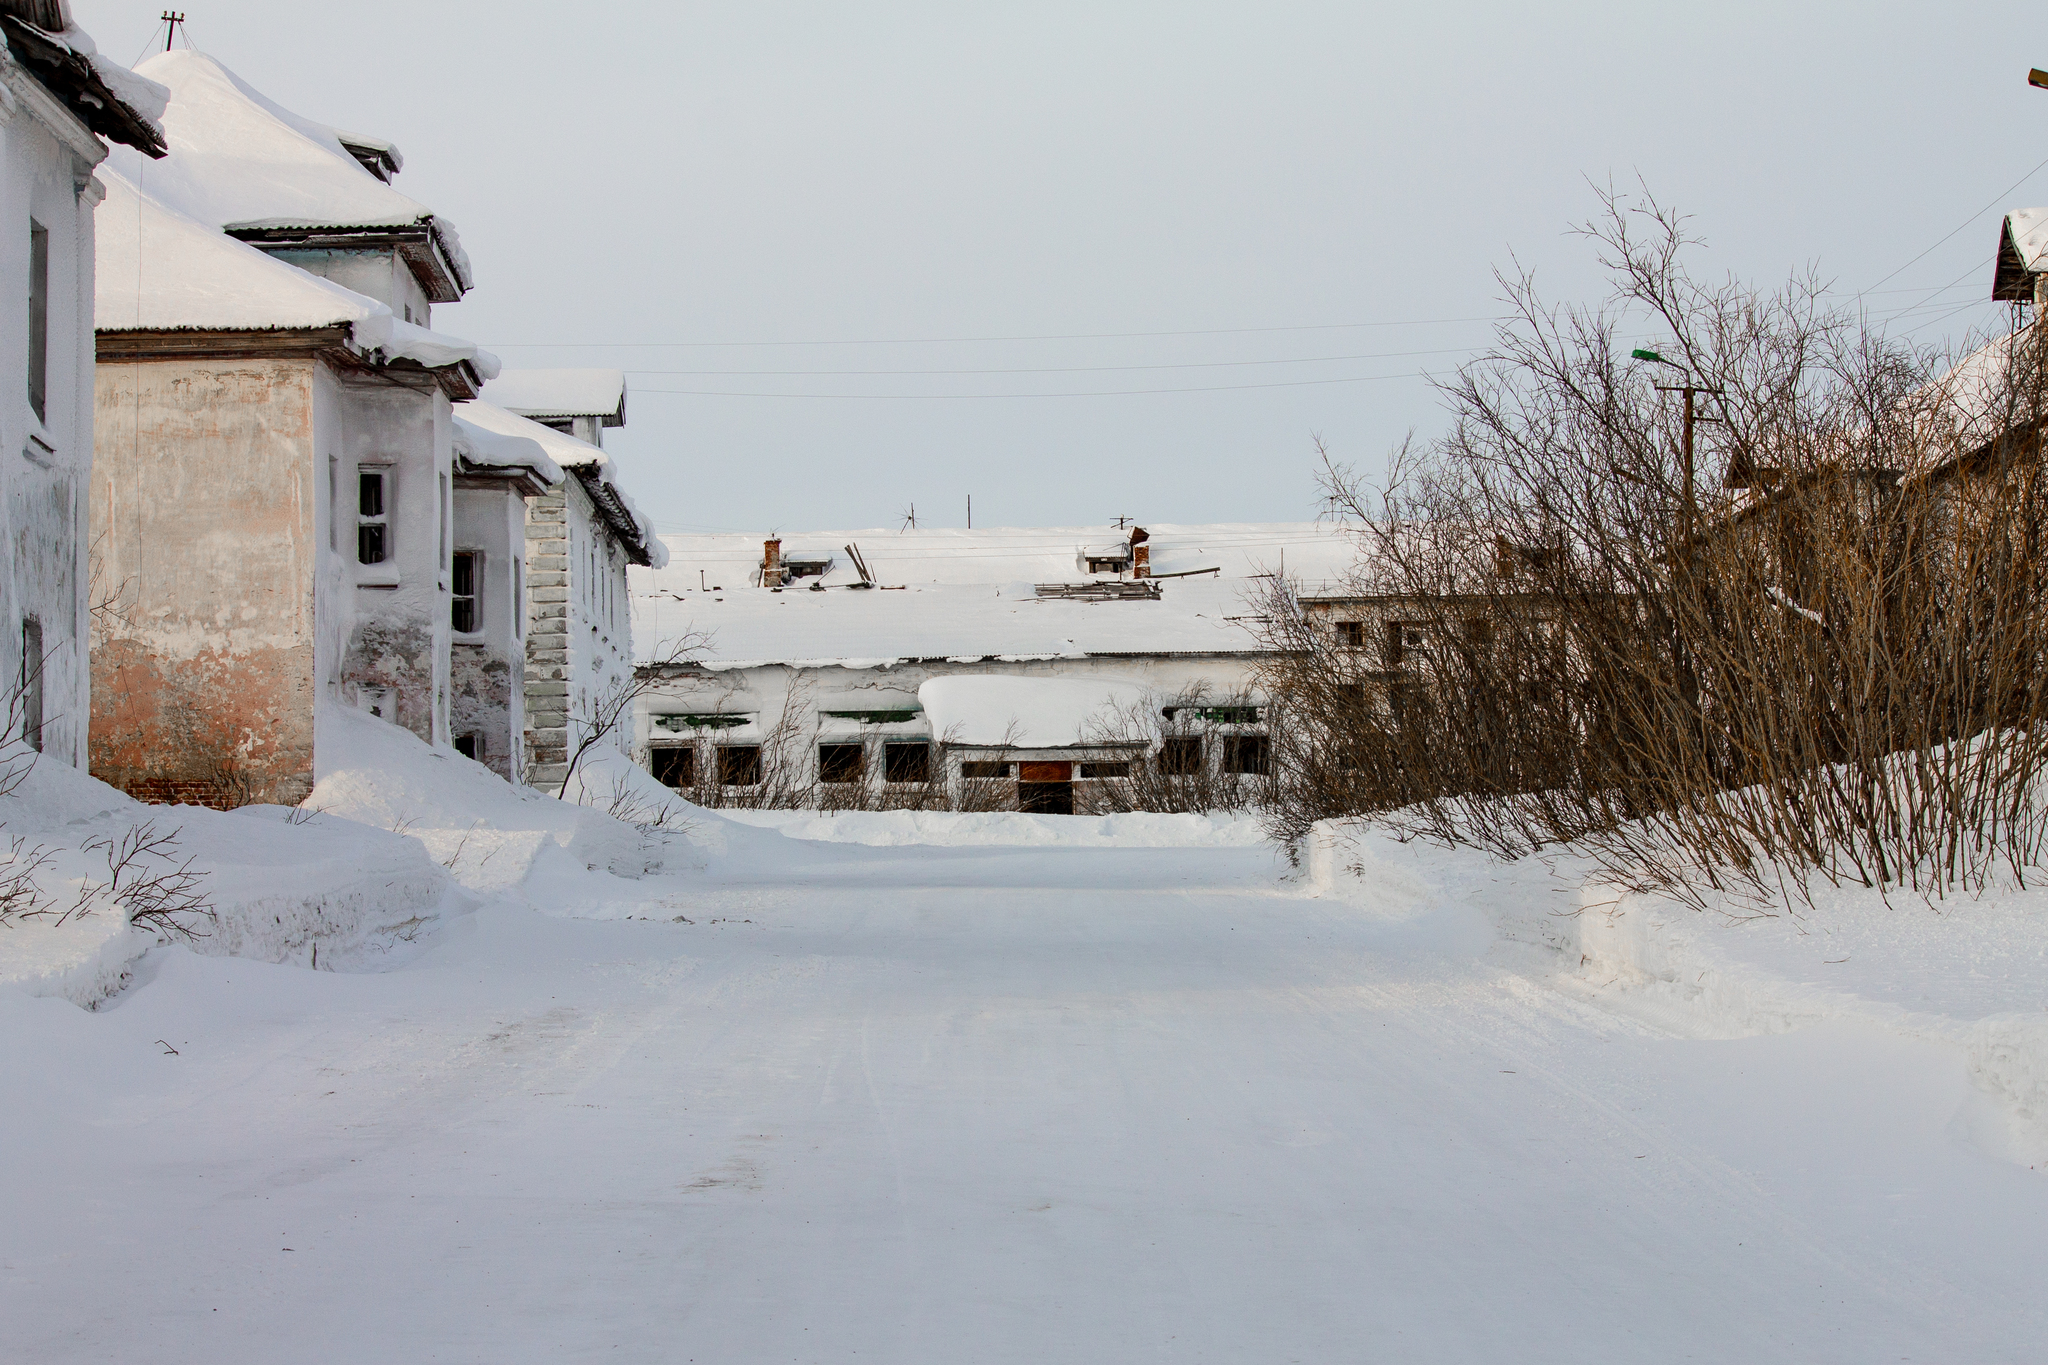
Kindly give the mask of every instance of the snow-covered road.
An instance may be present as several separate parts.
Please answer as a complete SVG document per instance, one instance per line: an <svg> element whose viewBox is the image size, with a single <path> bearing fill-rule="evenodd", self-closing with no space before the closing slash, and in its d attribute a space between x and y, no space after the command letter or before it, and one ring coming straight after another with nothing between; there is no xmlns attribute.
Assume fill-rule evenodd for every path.
<svg viewBox="0 0 2048 1365"><path fill-rule="evenodd" d="M647 908L648 920L587 920L487 907L394 971L353 976L159 950L110 1009L0 995L0 1356L26 1361L1310 1361L1992 1361L2036 1359L2048 1332L2048 1177L1985 1155L1959 1135L1974 1099L1951 1052L1846 1025L1718 1043L1655 1035L1543 985L1468 904L1396 923L1294 893L1260 848L832 848L812 860Z"/></svg>

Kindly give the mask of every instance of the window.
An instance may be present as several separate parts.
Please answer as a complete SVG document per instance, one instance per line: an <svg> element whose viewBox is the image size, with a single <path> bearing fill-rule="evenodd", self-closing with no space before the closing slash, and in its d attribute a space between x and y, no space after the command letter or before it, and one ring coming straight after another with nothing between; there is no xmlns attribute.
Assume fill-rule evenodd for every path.
<svg viewBox="0 0 2048 1365"><path fill-rule="evenodd" d="M824 783L849 784L862 782L864 766L864 749L860 743L821 743L819 747L819 780Z"/></svg>
<svg viewBox="0 0 2048 1365"><path fill-rule="evenodd" d="M339 490L338 457L330 455L327 460L327 479L328 539L330 551L338 552L339 544Z"/></svg>
<svg viewBox="0 0 2048 1365"><path fill-rule="evenodd" d="M962 766L962 777L970 779L1003 779L1008 777L1010 765L1006 762L996 761L963 761Z"/></svg>
<svg viewBox="0 0 2048 1365"><path fill-rule="evenodd" d="M696 752L694 746L657 746L650 750L650 768L655 779L670 788L687 789L696 785Z"/></svg>
<svg viewBox="0 0 2048 1365"><path fill-rule="evenodd" d="M930 747L927 742L890 742L884 745L885 777L889 783L926 783L930 777Z"/></svg>
<svg viewBox="0 0 2048 1365"><path fill-rule="evenodd" d="M1367 704L1366 690L1363 682L1354 681L1336 684L1336 694L1339 704L1348 711L1358 712L1363 711Z"/></svg>
<svg viewBox="0 0 2048 1365"><path fill-rule="evenodd" d="M22 739L35 751L43 750L44 706L44 667L45 659L42 628L38 620L26 617L22 622L20 686L22 701Z"/></svg>
<svg viewBox="0 0 2048 1365"><path fill-rule="evenodd" d="M458 633L474 633L480 629L480 620L477 585L480 554L470 551L459 551L454 555L451 573L451 626Z"/></svg>
<svg viewBox="0 0 2048 1365"><path fill-rule="evenodd" d="M27 387L29 403L37 419L44 420L46 413L48 362L49 238L47 229L31 220L30 231L28 347Z"/></svg>
<svg viewBox="0 0 2048 1365"><path fill-rule="evenodd" d="M1408 662L1412 653L1422 648L1425 641L1424 628L1421 624L1412 622L1390 622L1386 624L1385 647L1385 662L1388 667L1402 667Z"/></svg>
<svg viewBox="0 0 2048 1365"><path fill-rule="evenodd" d="M358 477L358 561L365 565L386 563L391 550L387 509L389 472L382 469L362 468Z"/></svg>
<svg viewBox="0 0 2048 1365"><path fill-rule="evenodd" d="M1085 779L1108 779L1129 777L1129 761L1117 761L1115 762L1083 762L1080 766L1080 776Z"/></svg>
<svg viewBox="0 0 2048 1365"><path fill-rule="evenodd" d="M720 784L726 786L758 786L762 780L761 748L757 745L729 745L718 748L718 774Z"/></svg>
<svg viewBox="0 0 2048 1365"><path fill-rule="evenodd" d="M1353 620L1345 620L1334 623L1339 647L1358 649L1365 645L1364 630L1365 622Z"/></svg>
<svg viewBox="0 0 2048 1365"><path fill-rule="evenodd" d="M1158 757L1159 772L1168 775L1191 775L1200 773L1203 765L1202 739L1201 735L1169 735L1163 738Z"/></svg>
<svg viewBox="0 0 2048 1365"><path fill-rule="evenodd" d="M523 560L515 558L512 568L512 578L514 603L513 620L515 635L523 638L525 621L523 599L524 575Z"/></svg>
<svg viewBox="0 0 2048 1365"><path fill-rule="evenodd" d="M1463 631L1466 641L1475 653L1484 653L1490 651L1494 641L1494 624L1492 620L1481 617L1467 618L1463 623Z"/></svg>
<svg viewBox="0 0 2048 1365"><path fill-rule="evenodd" d="M439 564L445 566L449 564L449 546L451 531L451 518L448 475L444 474L439 477Z"/></svg>
<svg viewBox="0 0 2048 1365"><path fill-rule="evenodd" d="M453 746L457 752L467 758L481 762L485 756L484 739L481 733L474 732L454 737Z"/></svg>
<svg viewBox="0 0 2048 1365"><path fill-rule="evenodd" d="M1232 735L1224 739L1223 766L1227 773L1245 775L1267 775L1270 770L1270 740L1265 735Z"/></svg>

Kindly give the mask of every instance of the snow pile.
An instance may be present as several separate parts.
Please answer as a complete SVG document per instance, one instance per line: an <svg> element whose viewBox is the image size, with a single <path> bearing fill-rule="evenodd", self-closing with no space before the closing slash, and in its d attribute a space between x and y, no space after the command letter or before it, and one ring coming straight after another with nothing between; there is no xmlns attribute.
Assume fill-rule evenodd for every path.
<svg viewBox="0 0 2048 1365"><path fill-rule="evenodd" d="M213 912L179 917L198 936L188 944L197 952L312 965L363 961L416 936L451 905L452 880L412 842L336 820L310 819L269 806L224 813L200 807L149 807L77 770L41 760L12 793L0 797L0 851L18 869L43 852L49 858L31 872L42 902L60 912L88 889L108 884L122 843L168 835L174 841L135 859L132 867L146 877L185 866L204 874L195 887ZM0 981L35 995L57 995L88 1006L115 992L134 961L158 941L158 932L133 925L112 898L102 895L60 924L56 913L0 923Z"/></svg>
<svg viewBox="0 0 2048 1365"><path fill-rule="evenodd" d="M605 872L635 879L662 868L666 841L594 806L581 806L505 782L489 769L446 748L430 747L410 732L351 708L325 703L317 714L317 752L325 757L307 807L408 837L472 891L513 892L538 869Z"/></svg>
<svg viewBox="0 0 2048 1365"><path fill-rule="evenodd" d="M1149 694L1143 684L1111 680L997 676L953 676L928 680L919 685L918 698L930 721L933 734L950 743L1014 746L1020 748L1058 748L1091 742L1098 727L1114 724L1119 713L1143 707Z"/></svg>
<svg viewBox="0 0 2048 1365"><path fill-rule="evenodd" d="M1267 841L1259 819L1241 816L1133 812L1100 817L1046 816L1019 812L855 811L843 812L735 810L718 812L730 821L777 830L788 838L879 847L913 846L1068 848L1258 848Z"/></svg>

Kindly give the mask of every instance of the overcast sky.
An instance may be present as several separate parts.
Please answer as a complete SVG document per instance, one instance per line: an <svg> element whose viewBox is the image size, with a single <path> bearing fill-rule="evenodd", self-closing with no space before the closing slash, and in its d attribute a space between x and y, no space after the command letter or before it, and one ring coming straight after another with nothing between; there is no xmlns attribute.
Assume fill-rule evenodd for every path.
<svg viewBox="0 0 2048 1365"><path fill-rule="evenodd" d="M629 427L607 435L633 491L665 530L894 526L913 503L920 525L994 525L1302 519L1315 515L1311 434L1369 465L1411 429L1427 436L1444 421L1428 381L1485 339L1496 269L1515 255L1561 300L1599 296L1585 246L1564 231L1595 207L1587 180L1644 178L1709 240L1699 266L1770 279L1810 262L1841 289L1925 340L1992 322L1990 263L2002 210L2048 200L2048 172L2026 177L2048 154L2048 93L2026 87L2027 66L2048 61L2037 5L1983 4L1246 4L586 3L185 0L192 42L298 113L398 142L407 160L398 186L459 224L479 286L435 324L493 348L511 365L603 365L629 371ZM142 54L162 4L72 0L79 22L119 61Z"/></svg>

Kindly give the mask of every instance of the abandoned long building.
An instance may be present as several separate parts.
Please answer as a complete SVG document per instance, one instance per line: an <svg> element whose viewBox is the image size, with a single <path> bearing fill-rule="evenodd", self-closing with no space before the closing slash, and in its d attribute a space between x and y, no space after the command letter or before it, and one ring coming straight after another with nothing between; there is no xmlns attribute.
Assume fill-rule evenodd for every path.
<svg viewBox="0 0 2048 1365"><path fill-rule="evenodd" d="M1253 776L1265 765L1265 720L1255 684L1264 596L1277 574L1323 586L1344 576L1359 548L1350 533L1322 524L813 532L775 536L668 535L669 568L635 574L635 636L647 684L637 716L636 750L657 778L706 799L747 803L766 786L809 800L822 788L862 785L888 799L938 800L970 781L1014 785L1008 800L1046 810L1070 809L1077 785L1107 779L1145 750L1138 737L1153 711L1196 697L1202 724L1179 741L1178 761ZM690 662L655 665L686 639L697 644Z"/></svg>

